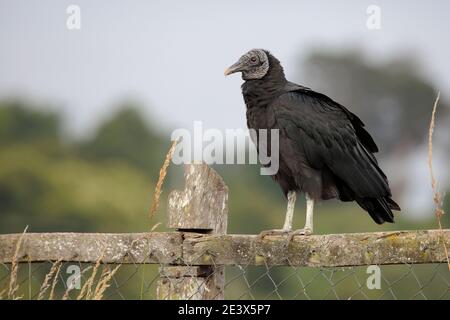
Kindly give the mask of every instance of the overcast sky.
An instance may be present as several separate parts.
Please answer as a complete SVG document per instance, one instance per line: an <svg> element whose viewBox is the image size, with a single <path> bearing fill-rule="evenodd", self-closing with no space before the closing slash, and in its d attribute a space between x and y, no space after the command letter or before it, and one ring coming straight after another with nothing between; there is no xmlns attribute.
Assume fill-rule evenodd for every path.
<svg viewBox="0 0 450 320"><path fill-rule="evenodd" d="M241 78L237 75L227 78L223 77L223 70L247 50L256 47L268 48L282 61L291 80L296 80L299 57L314 48L338 50L356 46L363 48L376 60L391 57L403 52L415 55L422 61L422 68L443 92L447 92L450 85L450 36L449 1L318 1L168 1L60 1L48 1L0 0L0 96L23 96L40 101L48 102L63 110L71 129L82 134L93 128L101 118L110 114L110 108L119 102L131 98L141 103L150 116L157 117L158 125L169 128L184 127L191 128L193 120L203 120L205 127L228 128L245 127L244 107L240 91ZM66 28L66 9L72 3L81 8L81 30L71 31ZM366 27L367 7L376 3L381 9L381 30L370 30Z"/></svg>

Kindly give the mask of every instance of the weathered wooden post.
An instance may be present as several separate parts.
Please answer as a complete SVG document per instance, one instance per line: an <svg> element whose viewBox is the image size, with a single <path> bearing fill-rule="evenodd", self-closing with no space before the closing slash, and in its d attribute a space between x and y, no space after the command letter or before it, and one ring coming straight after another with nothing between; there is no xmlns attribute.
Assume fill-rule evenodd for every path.
<svg viewBox="0 0 450 320"><path fill-rule="evenodd" d="M199 234L214 234L221 235L226 234L227 228L228 206L228 189L220 175L206 164L193 164L185 166L185 187L184 191L174 190L169 196L167 227L183 232L185 238L192 238ZM168 265L160 268L160 277L157 289L157 299L190 299L194 300L217 299L224 299L224 287L225 275L224 266L215 266L211 260L211 265L196 266L195 262L191 265Z"/></svg>

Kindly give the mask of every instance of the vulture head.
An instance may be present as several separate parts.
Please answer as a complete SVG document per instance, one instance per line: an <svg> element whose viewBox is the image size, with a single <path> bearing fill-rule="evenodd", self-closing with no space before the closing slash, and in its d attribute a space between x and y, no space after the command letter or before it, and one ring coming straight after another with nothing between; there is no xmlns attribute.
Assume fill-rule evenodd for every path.
<svg viewBox="0 0 450 320"><path fill-rule="evenodd" d="M239 60L230 67L226 69L224 73L226 76L238 72L242 72L242 79L245 80L261 79L268 73L270 65L269 61L272 56L268 51L261 49L253 49L241 56Z"/></svg>

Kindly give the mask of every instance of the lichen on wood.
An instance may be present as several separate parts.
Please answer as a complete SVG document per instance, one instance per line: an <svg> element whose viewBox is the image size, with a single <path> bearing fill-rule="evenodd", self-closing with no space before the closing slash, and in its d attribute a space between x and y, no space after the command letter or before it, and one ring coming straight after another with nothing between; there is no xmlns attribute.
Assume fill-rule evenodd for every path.
<svg viewBox="0 0 450 320"><path fill-rule="evenodd" d="M446 258L441 241L441 230L422 230L420 231L407 231L343 234L301 236L295 237L291 243L287 243L285 237L279 236L268 237L262 240L252 235L226 235L218 236L186 237L183 246L183 259L187 264L198 265L218 264L231 265L282 265L320 267L339 267L378 264L411 264L444 262ZM444 230L445 243L450 244L450 230Z"/></svg>
<svg viewBox="0 0 450 320"><path fill-rule="evenodd" d="M190 265L280 265L332 267L337 266L352 266L376 264L412 264L445 262L446 259L441 240L442 234L448 246L450 243L450 230L422 230L418 231L406 231L302 236L295 237L287 247L286 238L279 236L270 236L261 241L254 235L212 235L190 232L161 232L126 234L56 233L33 233L25 234L19 252L20 262L58 261L89 262L94 263L101 258L104 263L133 263L166 264L182 266ZM20 234L0 234L0 263L11 263Z"/></svg>
<svg viewBox="0 0 450 320"><path fill-rule="evenodd" d="M182 258L182 235L178 233L139 233L121 234L99 233L24 233L23 242L19 250L19 262L59 261L94 262L100 260L105 263L118 263L122 264L135 263L180 263ZM0 263L11 263L16 246L21 234L0 235Z"/></svg>

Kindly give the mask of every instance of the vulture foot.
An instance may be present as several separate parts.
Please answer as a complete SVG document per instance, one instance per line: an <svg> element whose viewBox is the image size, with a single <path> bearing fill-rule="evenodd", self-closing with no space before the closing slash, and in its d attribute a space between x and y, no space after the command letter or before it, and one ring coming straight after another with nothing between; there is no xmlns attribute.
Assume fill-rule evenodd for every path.
<svg viewBox="0 0 450 320"><path fill-rule="evenodd" d="M289 236L289 235L292 231L293 230L281 229L272 229L270 230L265 230L260 233L257 237L257 239L262 240L267 236L272 236L276 235L283 236Z"/></svg>

